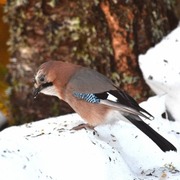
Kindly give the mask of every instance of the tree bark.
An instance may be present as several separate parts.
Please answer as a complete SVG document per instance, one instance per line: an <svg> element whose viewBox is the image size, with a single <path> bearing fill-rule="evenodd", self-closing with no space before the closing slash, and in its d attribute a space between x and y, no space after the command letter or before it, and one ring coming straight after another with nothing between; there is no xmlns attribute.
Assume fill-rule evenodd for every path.
<svg viewBox="0 0 180 180"><path fill-rule="evenodd" d="M73 111L66 105L61 103L55 98L44 96L40 96L36 101L32 100L31 91L33 83L33 76L38 66L43 62L50 60L60 60L67 61L91 67L104 74L113 80L116 85L122 88L139 101L146 99L149 95L149 89L145 83L140 72L137 59L140 53L145 53L149 47L151 47L161 40L166 34L176 27L178 21L173 10L175 5L173 0L169 3L165 1L137 0L132 1L102 0L87 1L81 0L73 1L64 0L60 1L56 0L31 0L27 1L8 1L5 10L6 13L5 18L10 27L9 49L11 53L8 81L11 88L10 100L12 105L11 110L14 123L20 124L26 122Z"/></svg>

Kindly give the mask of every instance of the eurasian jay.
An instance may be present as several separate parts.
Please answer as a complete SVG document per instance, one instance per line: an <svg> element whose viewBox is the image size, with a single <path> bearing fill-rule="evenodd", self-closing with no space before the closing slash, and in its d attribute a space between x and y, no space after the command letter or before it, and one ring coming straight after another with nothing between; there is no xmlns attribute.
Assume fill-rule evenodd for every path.
<svg viewBox="0 0 180 180"><path fill-rule="evenodd" d="M35 76L35 80L34 97L41 93L48 95L56 96L69 104L90 126L94 127L98 125L113 122L113 113L117 112L122 116L118 118L121 119L123 118L129 121L133 124L149 137L153 141L157 144L162 151L171 151L169 150L177 151L175 147L168 141L149 126L139 117L143 117L148 119L152 119L154 117L152 115L138 105L138 104L133 98L123 91L114 85L113 82L103 75L94 70L78 65L67 63L60 61L48 61L41 65Z"/></svg>

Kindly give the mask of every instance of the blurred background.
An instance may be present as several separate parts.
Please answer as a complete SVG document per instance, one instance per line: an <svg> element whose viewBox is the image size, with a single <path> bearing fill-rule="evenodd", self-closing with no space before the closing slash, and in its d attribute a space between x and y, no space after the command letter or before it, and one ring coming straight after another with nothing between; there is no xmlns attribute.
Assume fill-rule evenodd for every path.
<svg viewBox="0 0 180 180"><path fill-rule="evenodd" d="M39 65L44 62L50 60L60 60L80 64L97 70L113 80L115 84L126 91L139 102L143 101L153 94L144 81L137 62L139 54L143 54L151 47L152 47L177 26L180 18L180 0L123 0L121 1L115 0L15 0L0 0L0 122L0 129L10 125L16 125L39 120L45 118L69 113L74 111L66 104L55 97L40 95L35 99L32 97L33 81L34 75Z"/></svg>

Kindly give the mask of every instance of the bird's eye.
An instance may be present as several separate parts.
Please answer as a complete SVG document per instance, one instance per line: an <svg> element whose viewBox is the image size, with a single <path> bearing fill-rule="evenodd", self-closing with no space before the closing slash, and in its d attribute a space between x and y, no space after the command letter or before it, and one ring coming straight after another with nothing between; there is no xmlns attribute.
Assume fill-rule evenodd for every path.
<svg viewBox="0 0 180 180"><path fill-rule="evenodd" d="M39 80L41 83L45 81L45 77L43 76L42 75L39 79Z"/></svg>

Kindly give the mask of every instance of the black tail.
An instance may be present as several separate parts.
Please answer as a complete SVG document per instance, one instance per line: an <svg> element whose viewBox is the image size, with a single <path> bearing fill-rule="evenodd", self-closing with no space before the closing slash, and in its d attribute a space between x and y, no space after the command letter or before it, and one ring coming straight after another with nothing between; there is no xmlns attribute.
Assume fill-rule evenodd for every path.
<svg viewBox="0 0 180 180"><path fill-rule="evenodd" d="M159 146L160 149L165 152L168 151L172 150L173 151L177 151L176 147L173 145L163 137L154 130L148 125L144 122L142 121L138 121L134 119L134 118L130 116L126 116L127 119L139 129L144 133Z"/></svg>

